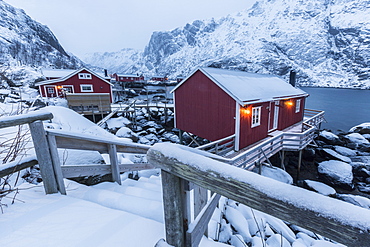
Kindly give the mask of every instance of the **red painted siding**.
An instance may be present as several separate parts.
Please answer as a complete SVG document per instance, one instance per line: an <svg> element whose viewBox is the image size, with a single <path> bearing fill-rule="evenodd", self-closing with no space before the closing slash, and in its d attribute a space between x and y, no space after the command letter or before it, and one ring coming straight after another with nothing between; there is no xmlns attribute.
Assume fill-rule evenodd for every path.
<svg viewBox="0 0 370 247"><path fill-rule="evenodd" d="M93 89L93 92L86 92L89 93L107 93L112 94L110 84L104 81L87 71L83 70L82 71L71 77L62 82L58 82L40 86L41 93L43 97L61 97L59 93L57 94L59 95L46 95L45 92L47 91L46 87L53 87L54 85L54 91L59 91L58 86L70 85L73 86L73 93L83 93L85 92L81 92L81 87L80 85L84 84L88 85L92 85ZM86 73L91 74L91 79L79 79L78 74L80 74L81 73Z"/></svg>
<svg viewBox="0 0 370 247"><path fill-rule="evenodd" d="M197 71L183 84L175 90L176 127L184 131L189 132L206 139L213 141L229 136L235 133L235 116L236 104L234 100L219 87L201 72Z"/></svg>
<svg viewBox="0 0 370 247"><path fill-rule="evenodd" d="M304 108L305 103L305 99L306 98L302 97L300 98L281 101L280 102L279 123L278 130L282 130L290 126L303 120ZM296 113L296 104L297 100L301 100L300 107L300 111ZM291 104L288 103L291 102Z"/></svg>
<svg viewBox="0 0 370 247"><path fill-rule="evenodd" d="M270 102L265 102L253 105L248 105L241 109L240 114L240 131L239 148L241 149L254 143L268 136L269 114L269 110ZM258 107L261 106L261 112L260 125L255 127L251 127L252 115L252 107ZM247 109L248 111L243 110Z"/></svg>

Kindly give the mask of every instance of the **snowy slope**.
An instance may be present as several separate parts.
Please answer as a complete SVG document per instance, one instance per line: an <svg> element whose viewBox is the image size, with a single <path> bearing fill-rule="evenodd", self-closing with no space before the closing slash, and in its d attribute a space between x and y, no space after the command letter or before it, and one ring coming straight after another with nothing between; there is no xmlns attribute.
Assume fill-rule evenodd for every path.
<svg viewBox="0 0 370 247"><path fill-rule="evenodd" d="M260 0L250 9L215 20L194 21L194 22L170 31L154 32L141 57L128 57L124 64L136 64L130 67L123 66L119 72L157 74L166 74L172 77L186 75L198 65L209 66L243 70L251 72L269 73L286 76L291 69L298 71L298 81L301 85L312 86L351 87L370 88L369 69L370 62L370 6L367 0L342 0L338 1L314 0L310 1L290 0ZM95 57L95 61L110 61L113 54L101 54L100 58ZM91 59L85 62L94 63ZM119 55L123 57L122 50Z"/></svg>
<svg viewBox="0 0 370 247"><path fill-rule="evenodd" d="M26 77L31 69L39 66L61 68L76 68L81 66L83 62L73 55L65 51L52 32L48 27L39 23L31 18L21 9L16 8L0 0L0 45L1 49L0 56L0 73L5 72L5 75L11 79L15 79L18 76Z"/></svg>

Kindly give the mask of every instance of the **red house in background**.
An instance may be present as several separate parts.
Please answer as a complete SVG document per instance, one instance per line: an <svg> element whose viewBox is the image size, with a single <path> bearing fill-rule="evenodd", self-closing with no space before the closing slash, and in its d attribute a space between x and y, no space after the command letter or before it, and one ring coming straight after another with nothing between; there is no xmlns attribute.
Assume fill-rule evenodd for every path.
<svg viewBox="0 0 370 247"><path fill-rule="evenodd" d="M115 73L112 75L115 80L115 81L122 82L133 82L144 81L144 76L142 75L139 76L139 75L120 74Z"/></svg>
<svg viewBox="0 0 370 247"><path fill-rule="evenodd" d="M62 77L55 79L43 81L34 84L39 87L39 91L42 97L46 97L50 98L55 97L66 97L67 94L108 94L112 100L112 84L96 73L85 68L82 68L66 75ZM67 72L71 72L69 69ZM62 74L62 72L59 73Z"/></svg>
<svg viewBox="0 0 370 247"><path fill-rule="evenodd" d="M282 130L303 120L305 100L308 94L286 82L278 76L212 68L199 68L173 89L175 106L175 127L211 141L215 141L235 134L235 150L239 150L267 137L271 131Z"/></svg>

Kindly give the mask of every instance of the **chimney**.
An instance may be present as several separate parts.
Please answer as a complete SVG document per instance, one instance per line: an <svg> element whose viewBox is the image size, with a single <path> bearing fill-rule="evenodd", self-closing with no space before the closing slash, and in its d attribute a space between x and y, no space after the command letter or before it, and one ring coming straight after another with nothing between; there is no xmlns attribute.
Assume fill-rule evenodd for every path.
<svg viewBox="0 0 370 247"><path fill-rule="evenodd" d="M289 82L294 88L296 85L296 72L292 70L291 69L290 74Z"/></svg>
<svg viewBox="0 0 370 247"><path fill-rule="evenodd" d="M104 76L107 77L108 77L108 74L107 69L104 69Z"/></svg>

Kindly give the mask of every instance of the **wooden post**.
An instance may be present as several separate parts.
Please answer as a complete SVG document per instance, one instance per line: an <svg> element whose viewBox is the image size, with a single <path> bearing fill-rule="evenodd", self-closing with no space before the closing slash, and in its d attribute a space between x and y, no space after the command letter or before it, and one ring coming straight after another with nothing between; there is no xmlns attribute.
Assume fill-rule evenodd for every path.
<svg viewBox="0 0 370 247"><path fill-rule="evenodd" d="M203 188L199 186L194 184L193 188L194 194L194 218L196 218L202 210L207 203L208 201L208 190ZM208 230L206 227L205 234L207 237L208 235Z"/></svg>
<svg viewBox="0 0 370 247"><path fill-rule="evenodd" d="M285 152L286 151L282 150L281 154L280 158L281 156L281 168L285 170L285 163L284 165L285 159Z"/></svg>
<svg viewBox="0 0 370 247"><path fill-rule="evenodd" d="M172 174L162 170L161 173L162 178L163 196L164 216L165 220L166 232L166 240L168 244L178 247L185 247L185 234L186 230L184 228L184 207L181 187L182 179Z"/></svg>
<svg viewBox="0 0 370 247"><path fill-rule="evenodd" d="M63 176L60 161L58 152L57 147L55 136L49 134L47 137L48 142L54 171L55 178L57 183L58 189L61 194L66 195L66 191L63 179Z"/></svg>
<svg viewBox="0 0 370 247"><path fill-rule="evenodd" d="M113 181L116 182L121 185L121 180L120 175L118 162L117 151L116 145L112 144L108 144L108 150L110 161L111 168Z"/></svg>
<svg viewBox="0 0 370 247"><path fill-rule="evenodd" d="M299 151L298 164L297 172L296 181L300 180L299 179L301 166L302 160L302 150Z"/></svg>
<svg viewBox="0 0 370 247"><path fill-rule="evenodd" d="M55 178L53 166L48 144L46 137L46 135L42 121L36 121L28 124L29 126L37 158L40 168L41 175L43 180L45 192L47 194L52 194L58 192L57 183Z"/></svg>

